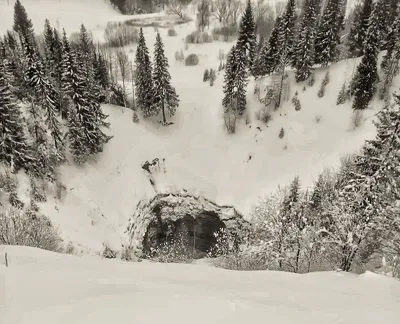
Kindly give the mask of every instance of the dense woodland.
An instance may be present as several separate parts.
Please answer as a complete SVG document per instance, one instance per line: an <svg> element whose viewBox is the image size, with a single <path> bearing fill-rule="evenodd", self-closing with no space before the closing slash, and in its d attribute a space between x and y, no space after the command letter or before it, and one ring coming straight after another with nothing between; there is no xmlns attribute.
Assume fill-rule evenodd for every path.
<svg viewBox="0 0 400 324"><path fill-rule="evenodd" d="M351 82L344 85L338 96L338 105L351 98L353 110L366 110L377 93L385 107L378 113L376 139L366 142L360 152L344 160L341 169L336 172L324 172L312 188L303 191L297 178L285 189L257 204L254 210L255 228L246 240L241 251L226 251L229 267L239 267L243 259L275 269L297 272L305 272L325 269L330 265L349 272L357 264L365 265L377 256L384 256L399 270L400 244L400 96L390 92L393 79L399 73L400 45L400 13L397 0L366 0L358 4L351 13L346 15L346 0L326 0L306 0L299 2L289 0L268 30L260 31L266 24L257 19L253 5L249 0L238 24L234 23L238 31L237 41L228 54L224 68L224 97L222 103L228 132L234 133L236 122L245 114L247 85L250 78L260 79L272 74L279 75L283 82L289 68L294 69L296 82L312 82L314 69L319 65L326 67L344 58L362 57ZM53 181L56 167L67 160L82 164L100 152L111 138L107 134L107 116L102 112L101 103L114 103L126 106L126 95L115 79L100 46L96 46L83 24L78 38L69 39L65 32L55 29L46 20L42 39L37 37L21 2L17 0L15 6L14 27L0 41L0 104L1 132L0 160L15 172L22 169L33 177ZM161 37L157 35L152 61L141 29L138 35L134 74L135 102L134 106L144 119L162 115L162 123L166 125L179 106L179 97L172 85ZM207 1L201 0L198 5L199 32L203 31L212 13L221 22L232 15L232 2L228 0ZM276 93L267 93L264 102L273 103L276 109L281 105L282 86ZM126 10L128 1L112 1L121 11ZM382 62L378 66L378 53L386 50ZM204 80L209 78L208 71L204 75Z"/></svg>

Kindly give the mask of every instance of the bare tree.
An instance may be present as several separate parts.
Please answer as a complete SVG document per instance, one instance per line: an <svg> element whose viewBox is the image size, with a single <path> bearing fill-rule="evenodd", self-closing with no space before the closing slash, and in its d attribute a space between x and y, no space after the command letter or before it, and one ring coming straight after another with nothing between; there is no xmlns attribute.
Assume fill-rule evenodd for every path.
<svg viewBox="0 0 400 324"><path fill-rule="evenodd" d="M120 70L120 74L121 74L124 92L126 93L126 88L125 83L127 79L129 71L129 64L128 57L124 49L118 49L116 53L118 65ZM125 103L125 108L126 106L126 101Z"/></svg>
<svg viewBox="0 0 400 324"><path fill-rule="evenodd" d="M217 18L220 23L221 23L227 19L228 17L228 0L215 0L212 5L212 12L215 18Z"/></svg>
<svg viewBox="0 0 400 324"><path fill-rule="evenodd" d="M232 25L236 25L238 21L240 15L241 15L243 8L242 4L240 0L228 0L228 9L227 24Z"/></svg>
<svg viewBox="0 0 400 324"><path fill-rule="evenodd" d="M200 1L197 7L198 11L198 18L197 16L198 22L198 27L200 31L204 31L205 27L209 25L209 21L211 13L211 5L210 0L200 0Z"/></svg>
<svg viewBox="0 0 400 324"><path fill-rule="evenodd" d="M187 7L187 5L192 1L190 0L169 0L168 5L168 13L177 15L180 19L184 19L185 17L185 11Z"/></svg>

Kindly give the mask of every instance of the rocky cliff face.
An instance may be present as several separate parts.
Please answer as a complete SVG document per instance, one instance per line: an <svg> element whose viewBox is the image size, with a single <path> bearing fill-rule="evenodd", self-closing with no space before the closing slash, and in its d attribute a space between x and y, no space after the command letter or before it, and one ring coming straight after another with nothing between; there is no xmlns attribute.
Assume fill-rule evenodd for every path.
<svg viewBox="0 0 400 324"><path fill-rule="evenodd" d="M138 205L134 215L130 220L128 230L131 240L131 245L135 253L143 257L150 256L152 251L162 245L174 242L180 242L184 249L182 252L193 258L200 258L215 252L215 246L217 242L215 235L219 231L224 230L233 234L244 229L248 228L249 224L243 218L232 206L220 206L213 202L203 197L198 197L182 194L159 194L149 200L142 200Z"/></svg>

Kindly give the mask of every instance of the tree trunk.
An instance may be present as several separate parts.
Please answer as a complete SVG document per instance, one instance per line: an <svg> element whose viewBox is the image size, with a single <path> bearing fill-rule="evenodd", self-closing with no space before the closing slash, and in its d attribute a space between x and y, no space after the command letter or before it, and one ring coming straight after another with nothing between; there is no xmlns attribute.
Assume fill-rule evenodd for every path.
<svg viewBox="0 0 400 324"><path fill-rule="evenodd" d="M162 107L163 119L163 123L166 124L166 120L165 109L165 103L163 99L162 103Z"/></svg>

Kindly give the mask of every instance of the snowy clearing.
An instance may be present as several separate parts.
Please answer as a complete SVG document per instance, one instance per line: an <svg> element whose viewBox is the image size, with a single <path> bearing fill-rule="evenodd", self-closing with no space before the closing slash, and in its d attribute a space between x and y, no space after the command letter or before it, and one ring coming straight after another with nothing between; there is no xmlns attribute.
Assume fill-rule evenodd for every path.
<svg viewBox="0 0 400 324"><path fill-rule="evenodd" d="M7 251L9 256L9 268L0 263L0 281L4 286L5 294L0 294L0 305L6 305L0 311L4 313L5 324L48 324L53 323L96 324L109 323L114 321L147 324L163 322L167 324L194 323L266 323L340 323L359 324L378 323L392 324L400 322L400 283L394 279L369 273L358 276L353 274L330 272L303 275L275 272L240 272L228 271L200 265L184 265L143 263L126 263L119 261L100 260L96 258L62 255L26 247L1 246L0 251Z"/></svg>

